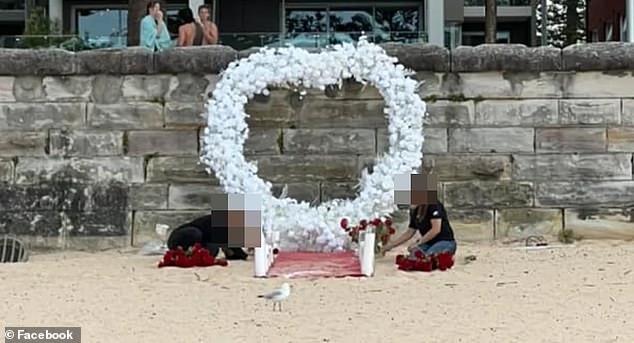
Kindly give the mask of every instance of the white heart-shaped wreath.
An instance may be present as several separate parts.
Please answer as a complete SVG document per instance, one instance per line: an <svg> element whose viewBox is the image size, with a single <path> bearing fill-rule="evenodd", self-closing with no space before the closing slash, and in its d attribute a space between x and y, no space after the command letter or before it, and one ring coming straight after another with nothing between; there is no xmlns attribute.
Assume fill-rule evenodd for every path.
<svg viewBox="0 0 634 343"><path fill-rule="evenodd" d="M418 83L409 77L411 73L380 47L362 38L356 46L350 44L336 45L330 50L312 54L303 49L291 47L261 50L241 60L232 62L222 74L211 99L208 104L208 126L205 131L204 144L201 161L212 169L227 194L260 194L262 201L262 227L266 238L274 231L280 233L280 249L299 251L334 251L344 249L348 243L348 236L339 226L340 220L345 217L353 222L391 213L397 209L394 199L394 175L415 173L421 164L423 139L422 129L426 106L417 93ZM335 199L312 208L309 203L289 198L276 198L271 191L272 184L258 177L255 163L247 161L242 153L249 131L246 120L245 105L256 94L268 95L268 85L298 85L305 88L317 88L323 90L329 85L341 85L343 79L352 77L363 84L368 83L376 87L385 99L385 112L388 117L389 150L380 157L371 174L365 169L361 174L359 196L353 200Z"/></svg>

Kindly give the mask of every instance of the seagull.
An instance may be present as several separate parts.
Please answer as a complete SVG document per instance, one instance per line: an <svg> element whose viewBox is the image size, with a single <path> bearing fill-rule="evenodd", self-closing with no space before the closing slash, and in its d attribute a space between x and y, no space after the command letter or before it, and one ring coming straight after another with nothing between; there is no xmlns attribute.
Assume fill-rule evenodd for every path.
<svg viewBox="0 0 634 343"><path fill-rule="evenodd" d="M267 294L262 295L258 295L258 298L264 298L273 302L273 310L274 312L277 304L279 304L279 311L282 312L282 307L281 302L287 299L290 295L291 291L291 287L288 283L284 283L281 287Z"/></svg>

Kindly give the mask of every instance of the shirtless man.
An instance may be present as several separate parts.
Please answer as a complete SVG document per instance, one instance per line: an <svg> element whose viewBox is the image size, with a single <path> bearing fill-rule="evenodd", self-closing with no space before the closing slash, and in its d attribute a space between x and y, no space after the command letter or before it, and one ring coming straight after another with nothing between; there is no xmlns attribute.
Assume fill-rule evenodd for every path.
<svg viewBox="0 0 634 343"><path fill-rule="evenodd" d="M210 10L208 5L201 5L198 9L198 11L200 22L203 25L204 43L206 45L218 44L218 30L216 24L210 20Z"/></svg>

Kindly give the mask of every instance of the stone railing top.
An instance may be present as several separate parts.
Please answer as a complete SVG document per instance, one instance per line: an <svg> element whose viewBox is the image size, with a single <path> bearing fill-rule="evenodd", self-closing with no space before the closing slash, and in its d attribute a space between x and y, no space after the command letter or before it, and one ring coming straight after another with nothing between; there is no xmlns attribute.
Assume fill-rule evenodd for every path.
<svg viewBox="0 0 634 343"><path fill-rule="evenodd" d="M606 43L578 44L562 49L547 47L527 47L523 45L496 44L473 47L460 47L452 51L433 45L422 45L391 43L382 45L389 54L399 58L400 63L415 71L450 72L474 72L497 71L526 72L553 71L594 71L634 70L634 44L614 42ZM32 50L14 49L0 49L0 75L18 76L23 75L51 75L134 74L156 74L195 73L212 74L220 72L233 60L247 56L259 49L238 51L226 46L176 48L162 52L154 53L141 48L92 50L74 53L59 49Z"/></svg>

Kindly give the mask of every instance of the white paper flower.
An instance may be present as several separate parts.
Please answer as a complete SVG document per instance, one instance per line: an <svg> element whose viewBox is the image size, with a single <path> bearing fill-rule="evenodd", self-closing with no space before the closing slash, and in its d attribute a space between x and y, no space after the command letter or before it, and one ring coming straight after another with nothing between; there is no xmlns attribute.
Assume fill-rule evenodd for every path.
<svg viewBox="0 0 634 343"><path fill-rule="evenodd" d="M393 174L413 173L421 165L423 138L421 134L426 106L417 93L418 83L407 76L413 73L400 65L396 65L396 59L387 55L381 47L370 43L363 36L356 46L348 43L333 46L331 50L318 53L310 53L306 50L292 47L272 49L264 48L242 60L231 62L221 76L212 97L207 104L208 126L204 131L205 136L201 162L207 165L214 173L227 193L261 194L262 200L262 221L265 237L271 237L271 231L280 232L280 248L286 250L319 251L342 251L349 241L346 233L338 227L340 219L346 217L352 223L373 217L375 213L386 214L395 211ZM244 145L249 133L244 106L254 94L270 94L267 85L294 85L301 97L305 96L307 88L325 89L326 85L335 84L342 85L343 79L352 77L360 83L375 85L385 99L385 113L389 120L388 131L389 148L387 153L379 158L372 174L364 170L360 182L359 196L353 200L336 199L312 208L309 203L287 198L278 199L273 196L270 182L266 182L257 176L257 166L243 158Z"/></svg>

